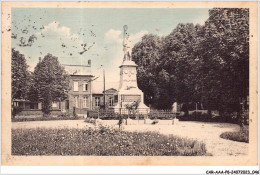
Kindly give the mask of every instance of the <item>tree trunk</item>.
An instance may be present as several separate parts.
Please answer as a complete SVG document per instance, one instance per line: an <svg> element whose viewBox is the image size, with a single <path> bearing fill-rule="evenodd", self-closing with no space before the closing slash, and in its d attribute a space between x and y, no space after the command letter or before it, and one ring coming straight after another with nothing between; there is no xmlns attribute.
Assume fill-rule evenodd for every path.
<svg viewBox="0 0 260 175"><path fill-rule="evenodd" d="M49 117L51 112L51 101L49 100L44 100L42 104L42 107L43 117Z"/></svg>

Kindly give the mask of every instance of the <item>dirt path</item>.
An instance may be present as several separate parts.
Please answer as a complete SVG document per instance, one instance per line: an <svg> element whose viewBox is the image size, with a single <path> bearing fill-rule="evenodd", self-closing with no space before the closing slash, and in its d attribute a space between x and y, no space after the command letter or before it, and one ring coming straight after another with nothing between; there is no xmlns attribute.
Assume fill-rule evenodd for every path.
<svg viewBox="0 0 260 175"><path fill-rule="evenodd" d="M243 155L247 155L248 149L248 143L241 142L237 142L220 138L221 133L228 131L239 131L239 126L234 124L220 123L214 123L192 122L180 122L176 125L171 125L170 120L167 124L167 121L162 121L160 125L160 121L157 125L143 125L142 127L138 127L138 125L131 125L125 126L125 130L134 131L152 131L157 130L162 134L169 135L173 135L186 138L196 139L204 142L209 153L211 153L215 156L221 156L236 155L234 156Z"/></svg>
<svg viewBox="0 0 260 175"><path fill-rule="evenodd" d="M239 131L239 126L234 124L220 123L215 123L193 122L180 122L176 125L172 125L170 120L162 120L164 121L159 121L159 123L155 125L147 124L143 124L143 121L139 121L139 125L137 121L133 121L129 122L129 125L123 125L124 130L129 131L135 131L139 132L150 131L157 131L162 134L169 135L173 135L186 138L196 139L201 141L205 143L207 148L208 152L213 154L215 156L221 156L236 155L234 156L243 155L247 155L248 149L248 143L238 142L228 140L220 138L220 134L227 131ZM16 122L12 123L12 128L34 128L38 127L55 128L82 128L93 127L93 124L86 123L82 120L62 120L57 121L44 121L22 122ZM107 121L102 121L103 124L112 126L117 127L117 121L113 120Z"/></svg>

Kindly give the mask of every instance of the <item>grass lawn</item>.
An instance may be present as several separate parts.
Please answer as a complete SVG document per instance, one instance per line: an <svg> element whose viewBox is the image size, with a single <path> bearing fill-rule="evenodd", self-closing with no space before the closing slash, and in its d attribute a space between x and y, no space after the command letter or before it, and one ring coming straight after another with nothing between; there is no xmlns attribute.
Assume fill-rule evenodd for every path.
<svg viewBox="0 0 260 175"><path fill-rule="evenodd" d="M220 137L226 139L240 142L244 142L249 143L249 127L247 126L245 126L242 131L234 132L225 132L220 135Z"/></svg>
<svg viewBox="0 0 260 175"><path fill-rule="evenodd" d="M77 129L55 129L47 128L25 129L12 129L12 155L83 155L106 156L170 156L174 155L181 156L199 156L208 155L206 152L205 144L194 140L162 135L154 132L134 132L118 131L120 130L100 126L99 128Z"/></svg>

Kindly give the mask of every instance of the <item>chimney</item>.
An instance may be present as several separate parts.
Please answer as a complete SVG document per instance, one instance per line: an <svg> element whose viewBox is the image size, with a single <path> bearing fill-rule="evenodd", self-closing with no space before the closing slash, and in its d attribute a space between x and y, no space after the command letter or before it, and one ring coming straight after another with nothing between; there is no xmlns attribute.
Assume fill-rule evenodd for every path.
<svg viewBox="0 0 260 175"><path fill-rule="evenodd" d="M91 60L88 60L88 66L91 66Z"/></svg>
<svg viewBox="0 0 260 175"><path fill-rule="evenodd" d="M39 57L39 62L41 62L41 57Z"/></svg>

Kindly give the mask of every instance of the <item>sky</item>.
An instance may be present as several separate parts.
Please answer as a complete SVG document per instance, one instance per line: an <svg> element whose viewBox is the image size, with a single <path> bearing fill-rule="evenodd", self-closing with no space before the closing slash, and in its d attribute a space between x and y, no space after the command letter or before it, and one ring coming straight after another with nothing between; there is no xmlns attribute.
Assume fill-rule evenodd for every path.
<svg viewBox="0 0 260 175"><path fill-rule="evenodd" d="M123 48L122 44L123 36L123 26L127 24L130 37L131 47L141 40L142 36L146 34L154 34L162 36L166 36L180 23L186 23L203 24L208 18L208 9L204 8L196 9L157 9L129 8L125 9L111 8L101 8L97 9L83 8L12 8L11 16L12 22L12 47L24 54L30 71L33 71L40 57L42 58L48 53L58 57L61 64L86 65L91 59L91 73L95 76L102 76L103 69L105 69L106 77L106 81L113 82L119 81L119 67L123 60ZM30 47L27 40L33 35L36 36ZM100 77L98 81L103 81Z"/></svg>

